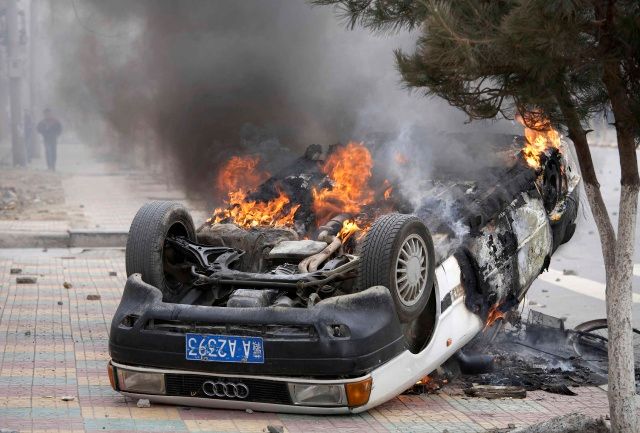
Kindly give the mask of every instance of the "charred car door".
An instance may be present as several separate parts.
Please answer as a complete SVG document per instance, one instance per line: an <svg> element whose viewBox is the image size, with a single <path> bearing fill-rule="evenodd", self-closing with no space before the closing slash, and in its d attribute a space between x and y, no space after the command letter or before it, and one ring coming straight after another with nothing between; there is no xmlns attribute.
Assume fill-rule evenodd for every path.
<svg viewBox="0 0 640 433"><path fill-rule="evenodd" d="M470 239L467 247L477 278L475 290L479 295L475 310L483 315L492 307L502 306L506 308L517 304L530 285L543 269L547 266L552 249L552 236L548 218L541 198L533 193L522 193L489 223L482 227L477 234Z"/></svg>

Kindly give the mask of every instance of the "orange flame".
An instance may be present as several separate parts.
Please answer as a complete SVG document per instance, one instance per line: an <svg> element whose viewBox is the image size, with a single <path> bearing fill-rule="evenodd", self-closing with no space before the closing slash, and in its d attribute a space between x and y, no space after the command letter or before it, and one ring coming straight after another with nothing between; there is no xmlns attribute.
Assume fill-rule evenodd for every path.
<svg viewBox="0 0 640 433"><path fill-rule="evenodd" d="M358 213L363 206L372 202L374 198L374 191L368 186L368 182L371 177L371 170L373 166L373 161L370 153L362 143L351 142L332 153L323 166L323 171L333 180L333 187L313 191L314 209L318 223L324 223L334 215L341 213Z"/></svg>
<svg viewBox="0 0 640 433"><path fill-rule="evenodd" d="M248 191L256 187L263 182L269 177L269 173L257 170L259 162L259 156L235 156L230 159L220 171L217 178L217 186L220 192L227 193L240 190Z"/></svg>
<svg viewBox="0 0 640 433"><path fill-rule="evenodd" d="M218 188L229 193L225 208L216 208L209 222L214 223L229 221L246 228L260 226L293 226L295 213L301 205L293 205L287 195L279 190L279 196L266 202L249 199L249 191L267 179L269 174L258 169L259 159L253 156L236 157L230 159L220 172L217 181ZM331 179L332 187L313 191L313 206L317 224L322 224L335 215L343 213L359 213L362 207L373 202L375 198L374 190L368 184L372 174L373 160L369 151L362 143L351 142L331 153L321 169ZM360 238L366 231L354 220L347 220L338 235L344 243L357 231ZM389 181L385 180L383 193L385 200L391 196L392 188Z"/></svg>
<svg viewBox="0 0 640 433"><path fill-rule="evenodd" d="M483 332L485 331L493 325L496 321L500 319L504 319L505 315L505 313L499 310L499 308L500 304L496 303L491 308L488 314L487 321L485 326L483 330Z"/></svg>
<svg viewBox="0 0 640 433"><path fill-rule="evenodd" d="M340 231L337 235L344 244L351 236L357 232L362 230L358 225L356 221L350 220L348 219L343 222L343 225Z"/></svg>
<svg viewBox="0 0 640 433"><path fill-rule="evenodd" d="M387 178L384 181L384 185L383 185L385 189L383 193L384 200L389 200L393 192L393 188Z"/></svg>
<svg viewBox="0 0 640 433"><path fill-rule="evenodd" d="M526 144L522 151L525 160L531 168L538 169L541 167L541 156L550 148L560 149L560 134L553 128L548 120L540 117L534 114L535 119L528 119L526 123L519 114L516 118L524 127L524 132L526 139Z"/></svg>
<svg viewBox="0 0 640 433"><path fill-rule="evenodd" d="M276 227L293 225L295 213L300 205L288 206L290 202L288 197L282 192L274 199L264 202L247 199L246 192L239 190L234 192L230 192L228 202L230 206L226 208L217 208L214 212L214 216L213 223L218 223L229 219L239 226L247 228L261 226L265 226Z"/></svg>
<svg viewBox="0 0 640 433"><path fill-rule="evenodd" d="M433 379L428 375L420 379L416 382L416 385L426 385L433 381Z"/></svg>
<svg viewBox="0 0 640 433"><path fill-rule="evenodd" d="M445 378L432 377L428 375L417 381L413 388L417 393L432 393L442 388L449 381Z"/></svg>
<svg viewBox="0 0 640 433"><path fill-rule="evenodd" d="M257 170L259 159L253 156L241 157L236 156L231 158L221 170L217 180L218 188L228 191L228 197L225 208L219 208L215 209L213 216L209 221L213 224L229 220L242 227L272 226L271 227L292 225L295 213L300 205L291 206L290 201L284 192L280 191L278 197L267 201L255 201L247 198L247 191L257 186L269 177L268 173Z"/></svg>
<svg viewBox="0 0 640 433"><path fill-rule="evenodd" d="M408 164L409 160L403 153L397 152L394 157L396 164L400 165L404 165Z"/></svg>

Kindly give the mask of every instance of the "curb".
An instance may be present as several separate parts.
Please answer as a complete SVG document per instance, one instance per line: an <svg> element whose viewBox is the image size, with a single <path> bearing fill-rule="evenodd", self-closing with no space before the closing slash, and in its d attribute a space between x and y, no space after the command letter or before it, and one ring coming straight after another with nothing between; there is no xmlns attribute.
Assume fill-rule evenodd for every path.
<svg viewBox="0 0 640 433"><path fill-rule="evenodd" d="M128 235L128 231L114 230L98 230L75 229L71 230L53 232L11 231L0 231L0 248L60 248L83 247L91 248L110 247L125 247Z"/></svg>

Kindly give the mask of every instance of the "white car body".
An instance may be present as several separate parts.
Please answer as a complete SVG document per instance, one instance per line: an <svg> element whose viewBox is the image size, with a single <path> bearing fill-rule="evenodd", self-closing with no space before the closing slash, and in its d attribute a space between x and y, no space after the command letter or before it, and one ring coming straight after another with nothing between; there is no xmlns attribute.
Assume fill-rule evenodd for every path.
<svg viewBox="0 0 640 433"><path fill-rule="evenodd" d="M118 371L128 371L163 375L167 374L209 376L234 383L251 379L279 382L286 382L289 390L295 384L339 386L345 389L347 384L360 383L370 379L370 393L365 403L356 406L347 404L346 398L341 405L308 405L296 404L292 397L292 404L278 404L232 399L160 395L126 391L115 386L123 395L133 398L142 398L161 403L217 408L314 414L335 414L358 413L368 410L394 398L434 371L480 333L486 325L482 315L471 311L465 301L469 288L463 287L463 269L457 258L452 253L436 267L434 289L432 295L435 299L435 321L429 338L423 348L414 354L408 349L374 368L367 375L345 379L323 379L281 375L264 375L222 374L125 365L112 361L109 367ZM480 266L479 272L489 288L501 300L512 285L520 288L510 295L513 307L523 298L529 286L546 267L554 250L554 241L551 223L555 213L548 213L541 198L523 191L495 220L482 227L479 236L468 246ZM500 250L504 245L496 245L496 241L506 229L518 241L515 255L511 249L508 262L500 262ZM567 176L567 189L571 192L577 191L579 176L574 171ZM499 223L500 217L508 223Z"/></svg>

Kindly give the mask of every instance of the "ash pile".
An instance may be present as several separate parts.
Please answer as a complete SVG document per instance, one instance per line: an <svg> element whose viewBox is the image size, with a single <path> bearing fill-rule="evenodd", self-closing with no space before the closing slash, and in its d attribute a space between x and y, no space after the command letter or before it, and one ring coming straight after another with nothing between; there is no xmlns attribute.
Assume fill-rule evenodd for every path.
<svg viewBox="0 0 640 433"><path fill-rule="evenodd" d="M486 372L469 371L458 379L465 385L463 389L472 389L475 385L508 386L520 387L527 391L542 390L552 393L567 395L577 395L570 389L579 386L598 386L606 383L606 351L601 356L594 354L586 358L580 355L574 346L574 334L565 330L563 320L530 309L526 320L522 320L517 316L511 319L512 324L495 324L493 329L487 329L477 343L493 340L482 353L491 357L493 361L493 368ZM474 346L467 351L473 354Z"/></svg>
<svg viewBox="0 0 640 433"><path fill-rule="evenodd" d="M574 388L584 386L599 386L607 383L607 344L606 319L584 322L573 329L565 329L563 320L531 309L524 320L516 311L506 318L508 323L497 323L482 334L452 360L446 364L431 382L448 383L453 387L462 389L466 395L475 397L496 398L508 397L525 398L527 391L539 390L562 395L576 395ZM640 395L640 332L634 329L634 340L636 383L636 390ZM427 389L418 384L411 392L428 392L439 388L432 385Z"/></svg>

